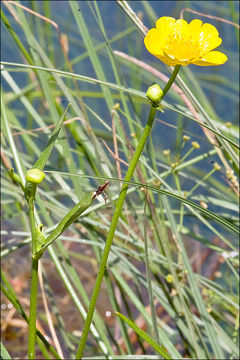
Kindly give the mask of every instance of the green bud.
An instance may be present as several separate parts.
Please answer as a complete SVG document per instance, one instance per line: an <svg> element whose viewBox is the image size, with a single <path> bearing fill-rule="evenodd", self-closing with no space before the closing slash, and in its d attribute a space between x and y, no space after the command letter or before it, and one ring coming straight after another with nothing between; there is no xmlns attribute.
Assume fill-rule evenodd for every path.
<svg viewBox="0 0 240 360"><path fill-rule="evenodd" d="M147 91L146 95L151 102L154 107L157 107L159 104L161 100L163 95L163 91L162 90L158 84L153 84L155 85L150 86Z"/></svg>
<svg viewBox="0 0 240 360"><path fill-rule="evenodd" d="M169 274L165 277L167 282L169 283L173 283L173 276L170 274Z"/></svg>
<svg viewBox="0 0 240 360"><path fill-rule="evenodd" d="M116 110L116 111L120 109L120 103L116 103L115 105L114 103L113 109Z"/></svg>
<svg viewBox="0 0 240 360"><path fill-rule="evenodd" d="M25 176L27 181L31 183L38 184L42 182L44 180L45 176L44 172L38 169L34 168L27 171L26 176Z"/></svg>

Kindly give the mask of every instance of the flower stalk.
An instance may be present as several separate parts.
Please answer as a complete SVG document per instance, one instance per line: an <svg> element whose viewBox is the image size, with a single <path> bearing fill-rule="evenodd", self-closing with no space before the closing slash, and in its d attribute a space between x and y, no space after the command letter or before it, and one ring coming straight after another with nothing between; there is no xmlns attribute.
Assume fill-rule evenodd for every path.
<svg viewBox="0 0 240 360"><path fill-rule="evenodd" d="M171 87L180 69L181 65L176 65L174 68L174 69L170 78L163 90L163 93L162 98L163 98Z"/></svg>
<svg viewBox="0 0 240 360"><path fill-rule="evenodd" d="M29 328L28 349L28 359L34 360L36 358L35 355L36 330L36 324L37 302L38 280L38 264L39 260L36 260L32 258L31 279L31 283L30 302L29 323Z"/></svg>
<svg viewBox="0 0 240 360"><path fill-rule="evenodd" d="M27 194L28 202L29 216L30 224L32 239L32 255L31 276L30 299L29 322L28 346L28 359L35 360L35 353L36 331L36 325L37 303L38 281L38 261L40 260L35 260L33 257L36 247L37 240L36 235L36 228L34 212L34 201L36 190L36 184L28 181L26 183L26 188L29 188L29 193L25 192L25 197Z"/></svg>
<svg viewBox="0 0 240 360"><path fill-rule="evenodd" d="M98 273L93 291L84 325L78 349L76 355L76 360L81 359L83 355L94 312L97 300L107 264L107 262L111 247L115 232L122 209L127 192L129 184L125 183L130 181L132 177L150 133L153 125L157 107L152 104L149 115L148 120L131 161L124 179L125 182L123 183L115 209L107 237L101 261L99 268ZM161 94L161 101L170 88L176 77L180 69L180 65L176 65L174 70L168 82L163 90L163 94Z"/></svg>
<svg viewBox="0 0 240 360"><path fill-rule="evenodd" d="M37 185L41 183L45 177L45 175L42 170L36 169L31 169L26 172L25 195L26 199L28 203L29 215L30 224L32 240L32 254L31 277L30 304L29 319L29 326L28 349L28 359L34 360L35 358L36 327L37 303L38 279L38 263L39 259L34 259L34 254L36 250L37 246L38 238L37 228L35 220L34 209L34 202L37 186Z"/></svg>

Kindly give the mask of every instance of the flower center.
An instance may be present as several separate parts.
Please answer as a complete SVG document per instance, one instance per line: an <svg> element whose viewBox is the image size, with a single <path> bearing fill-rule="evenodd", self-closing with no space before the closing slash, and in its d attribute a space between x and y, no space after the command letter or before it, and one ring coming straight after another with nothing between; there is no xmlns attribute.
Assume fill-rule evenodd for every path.
<svg viewBox="0 0 240 360"><path fill-rule="evenodd" d="M199 56L200 52L200 50L199 41L195 39L190 35L186 36L186 34L182 34L178 32L174 32L174 33L168 35L167 39L166 39L164 52L169 56L176 59L184 61L185 60L190 60L194 58Z"/></svg>

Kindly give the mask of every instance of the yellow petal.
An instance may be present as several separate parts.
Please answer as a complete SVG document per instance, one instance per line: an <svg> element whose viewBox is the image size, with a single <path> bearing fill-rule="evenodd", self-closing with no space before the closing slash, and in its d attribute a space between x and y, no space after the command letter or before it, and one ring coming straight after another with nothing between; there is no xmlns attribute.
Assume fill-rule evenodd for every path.
<svg viewBox="0 0 240 360"><path fill-rule="evenodd" d="M199 56L201 57L205 54L211 51L216 48L222 43L222 39L219 37L210 37L207 39L205 39L200 42L199 47Z"/></svg>
<svg viewBox="0 0 240 360"><path fill-rule="evenodd" d="M199 41L199 35L201 31L202 23L202 21L198 19L195 19L191 21L188 26L188 31L189 37L191 37L193 41Z"/></svg>
<svg viewBox="0 0 240 360"><path fill-rule="evenodd" d="M167 54L166 55L165 51L163 56L156 56L167 65L170 66L181 65L185 66L191 63L191 61L185 60L180 60L172 56Z"/></svg>
<svg viewBox="0 0 240 360"><path fill-rule="evenodd" d="M170 58L170 57L163 52L160 54L152 54L158 58L167 65L170 66L175 66L177 64L175 59Z"/></svg>
<svg viewBox="0 0 240 360"><path fill-rule="evenodd" d="M164 16L160 18L156 21L156 28L160 29L164 26L168 26L166 25L174 23L176 22L176 19L172 17Z"/></svg>
<svg viewBox="0 0 240 360"><path fill-rule="evenodd" d="M188 26L188 29L191 34L195 34L197 33L199 35L202 24L202 21L198 19L195 19L191 21Z"/></svg>
<svg viewBox="0 0 240 360"><path fill-rule="evenodd" d="M156 21L156 27L160 32L165 34L166 37L169 32L169 31L175 23L176 22L176 18L164 16L160 18Z"/></svg>
<svg viewBox="0 0 240 360"><path fill-rule="evenodd" d="M144 42L146 47L149 52L155 55L156 54L161 55L162 53L162 48L164 44L164 37L163 37L158 29L153 28L151 29L150 29L146 36L145 35Z"/></svg>
<svg viewBox="0 0 240 360"><path fill-rule="evenodd" d="M221 65L225 63L228 59L226 55L224 53L217 51L212 51L200 58L196 59L192 61L191 62L196 65L202 66Z"/></svg>
<svg viewBox="0 0 240 360"><path fill-rule="evenodd" d="M166 56L155 56L158 58L164 63L169 66L174 66L178 64L179 63L175 61Z"/></svg>
<svg viewBox="0 0 240 360"><path fill-rule="evenodd" d="M176 34L180 35L180 33L183 37L185 35L188 29L188 24L185 20L181 19L178 19L173 26L175 33Z"/></svg>
<svg viewBox="0 0 240 360"><path fill-rule="evenodd" d="M200 34L200 38L208 39L214 37L216 37L216 39L219 35L217 29L212 25L208 23L206 23L202 25Z"/></svg>

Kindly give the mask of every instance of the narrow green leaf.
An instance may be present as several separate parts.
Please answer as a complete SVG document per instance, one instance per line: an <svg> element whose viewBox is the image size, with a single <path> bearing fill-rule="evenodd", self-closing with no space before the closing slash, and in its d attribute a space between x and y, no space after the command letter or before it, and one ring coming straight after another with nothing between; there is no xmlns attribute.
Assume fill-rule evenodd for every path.
<svg viewBox="0 0 240 360"><path fill-rule="evenodd" d="M47 237L45 241L45 245L38 251L33 255L36 259L41 257L46 248L62 234L79 216L90 206L93 200L93 192L89 192L91 193L88 193L72 208L63 218L52 233Z"/></svg>
<svg viewBox="0 0 240 360"><path fill-rule="evenodd" d="M115 314L128 324L134 331L148 343L161 355L165 358L163 359L172 359L168 353L167 353L163 347L158 344L145 332L141 329L133 322L122 314L118 312L115 312Z"/></svg>
<svg viewBox="0 0 240 360"><path fill-rule="evenodd" d="M12 358L5 347L1 341L1 359L8 360L8 359L12 359Z"/></svg>
<svg viewBox="0 0 240 360"><path fill-rule="evenodd" d="M18 36L16 32L12 27L1 9L1 17L6 28L10 34L21 52L25 57L30 64L32 64L32 60L30 55L27 51L22 42Z"/></svg>
<svg viewBox="0 0 240 360"><path fill-rule="evenodd" d="M68 104L67 108L66 109L57 123L52 134L46 147L42 153L39 158L35 163L33 167L33 168L37 168L41 170L43 170L52 151L60 131L67 112L71 104Z"/></svg>

